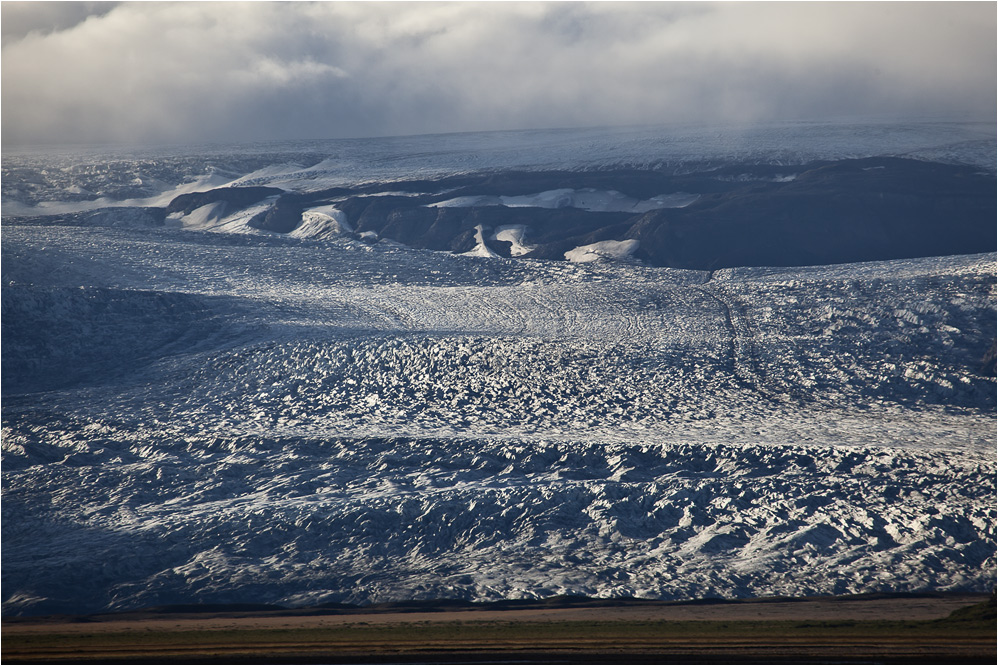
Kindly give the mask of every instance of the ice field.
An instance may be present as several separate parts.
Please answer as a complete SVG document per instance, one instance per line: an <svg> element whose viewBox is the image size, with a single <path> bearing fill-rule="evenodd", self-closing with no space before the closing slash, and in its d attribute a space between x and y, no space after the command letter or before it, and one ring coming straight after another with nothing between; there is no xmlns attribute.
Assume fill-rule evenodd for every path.
<svg viewBox="0 0 998 666"><path fill-rule="evenodd" d="M233 183L305 188L346 180L350 160L368 165L358 182L414 170L423 175L496 167L592 168L625 162L681 164L702 147L708 159L772 161L787 134L695 145L694 136L666 145L646 129L591 149L595 134L547 132L525 137L522 150L480 135L421 138L366 144L344 141L309 165L286 166L287 151L230 151L224 178L212 161L222 149L125 159L83 177L85 160L64 154L5 157L2 257L3 445L2 560L4 614L86 612L177 603L272 603L288 605L440 598L487 600L575 594L668 599L941 590L992 591L996 581L996 388L992 354L997 331L994 252L824 266L690 270L651 267L611 253L579 262L434 252L352 234L351 221L333 208L315 209L290 235L250 229L247 213L177 215L160 225L146 206L164 206L178 193ZM878 154L907 154L985 166L994 157L975 133L935 127L863 133ZM831 131L836 139L794 144L805 157L862 155L861 142ZM526 244L521 229L498 229L488 233ZM142 180L97 192L100 180ZM146 174L161 169L155 188Z"/></svg>

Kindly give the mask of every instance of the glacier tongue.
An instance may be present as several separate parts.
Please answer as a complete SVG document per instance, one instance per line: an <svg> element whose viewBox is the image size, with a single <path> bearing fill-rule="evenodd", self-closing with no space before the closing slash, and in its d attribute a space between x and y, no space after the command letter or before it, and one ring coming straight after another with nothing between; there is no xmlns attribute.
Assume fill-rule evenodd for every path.
<svg viewBox="0 0 998 666"><path fill-rule="evenodd" d="M177 602L265 602L289 604L450 597L489 599L578 594L667 598L992 588L995 583L995 378L982 361L995 337L995 257L980 255L805 268L684 271L615 263L578 264L450 255L331 236L323 240L143 227L5 225L3 249L3 560L5 613L98 611Z"/></svg>

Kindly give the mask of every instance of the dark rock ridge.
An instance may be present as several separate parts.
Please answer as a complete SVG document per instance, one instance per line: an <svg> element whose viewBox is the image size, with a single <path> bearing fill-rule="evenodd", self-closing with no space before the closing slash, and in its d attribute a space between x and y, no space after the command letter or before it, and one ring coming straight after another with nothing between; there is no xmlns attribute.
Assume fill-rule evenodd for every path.
<svg viewBox="0 0 998 666"><path fill-rule="evenodd" d="M271 196L284 194L282 189L269 187L226 187L203 192L198 192L179 195L171 201L166 210L167 214L179 212L188 214L200 207L213 203L224 202L228 210L238 210L257 203Z"/></svg>
<svg viewBox="0 0 998 666"><path fill-rule="evenodd" d="M350 194L351 190L337 188L330 190L325 190L320 193L287 193L280 197L270 209L258 214L249 222L249 226L258 229L283 233L290 233L302 223L302 214L307 207L316 205Z"/></svg>
<svg viewBox="0 0 998 666"><path fill-rule="evenodd" d="M992 251L996 249L996 202L994 177L975 173L973 169L908 160L877 158L820 165L805 169L792 182L752 185L724 193L706 195L686 209L653 211L643 216L625 235L641 241L638 256L655 265L706 269L752 265L793 266L895 259Z"/></svg>
<svg viewBox="0 0 998 666"><path fill-rule="evenodd" d="M287 233L299 226L303 210L331 202L346 214L358 233L370 232L412 247L464 253L475 246L475 228L481 225L488 235L501 225L526 225L526 240L536 248L525 257L562 261L567 250L601 241L634 239L640 242L635 257L651 265L708 270L736 266L801 266L995 251L996 176L968 167L897 158L880 157L792 166L734 164L694 173L674 174L658 171L623 170L579 172L505 172L455 176L432 181L418 180L305 193L284 193L271 208L249 222L255 228ZM428 205L461 196L524 196L561 188L613 190L638 200L679 192L699 195L699 199L684 208L665 208L645 212L595 212L574 208L484 206L436 208ZM271 188L227 188L175 199L168 210L189 210L214 200L225 200L231 209L255 203L278 191ZM510 256L509 242L489 241L490 247L502 256ZM377 194L387 189L411 196Z"/></svg>

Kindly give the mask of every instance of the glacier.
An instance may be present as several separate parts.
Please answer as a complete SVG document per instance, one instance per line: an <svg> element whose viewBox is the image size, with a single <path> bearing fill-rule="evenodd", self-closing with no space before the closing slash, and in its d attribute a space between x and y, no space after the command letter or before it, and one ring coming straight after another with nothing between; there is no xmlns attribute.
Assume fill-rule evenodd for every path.
<svg viewBox="0 0 998 666"><path fill-rule="evenodd" d="M490 600L575 594L669 599L995 589L996 506L995 252L807 266L750 266L700 270L650 266L637 261L554 261L487 254L490 237L526 249L530 239L519 225L476 230L480 256L420 249L359 234L336 204L311 206L291 234L254 229L247 223L259 210L226 211L222 202L165 218L154 209L178 195L235 183L303 191L367 183L392 194L393 181L489 168L606 168L624 163L683 169L695 160L793 165L816 159L896 153L972 165L983 160L978 128L904 125L861 129L764 127L737 142L722 133L663 134L652 129L522 132L530 151L488 134L223 149L215 146L115 156L104 171L93 154L5 155L2 242L3 463L2 564L4 614L93 612L177 603L276 603L290 606L450 598Z"/></svg>

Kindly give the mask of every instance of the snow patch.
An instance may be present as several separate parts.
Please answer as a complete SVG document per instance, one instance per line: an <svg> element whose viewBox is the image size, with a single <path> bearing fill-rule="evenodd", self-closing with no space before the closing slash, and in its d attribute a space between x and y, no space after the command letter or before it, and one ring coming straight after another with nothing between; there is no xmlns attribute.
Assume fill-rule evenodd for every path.
<svg viewBox="0 0 998 666"><path fill-rule="evenodd" d="M204 205L194 210L190 213L186 215L181 215L175 214L168 216L168 220L177 224L183 228L194 230L202 230L211 229L217 227L224 215L227 205L225 201L219 201Z"/></svg>
<svg viewBox="0 0 998 666"><path fill-rule="evenodd" d="M575 263L587 263L605 260L619 261L629 259L639 246L639 241L634 239L619 241L608 240L574 248L564 254L567 261Z"/></svg>
<svg viewBox="0 0 998 666"><path fill-rule="evenodd" d="M302 213L302 223L289 234L293 237L305 239L323 239L354 232L353 227L349 224L346 214L332 205L326 205L309 209Z"/></svg>
<svg viewBox="0 0 998 666"><path fill-rule="evenodd" d="M500 256L485 244L484 231L482 224L475 227L475 234L476 246L471 250L462 254L461 256L476 257L497 258Z"/></svg>
<svg viewBox="0 0 998 666"><path fill-rule="evenodd" d="M524 255L534 250L537 246L528 244L524 240L527 228L526 225L503 225L498 227L490 239L500 241L511 242L511 255L515 257Z"/></svg>
<svg viewBox="0 0 998 666"><path fill-rule="evenodd" d="M168 216L165 221L167 226L179 227L187 230L208 231L219 233L233 233L258 235L272 233L250 227L249 222L257 215L265 212L271 208L280 196L276 195L267 198L251 206L236 211L226 216L227 204L223 201L211 203L196 209L189 214L175 213Z"/></svg>

